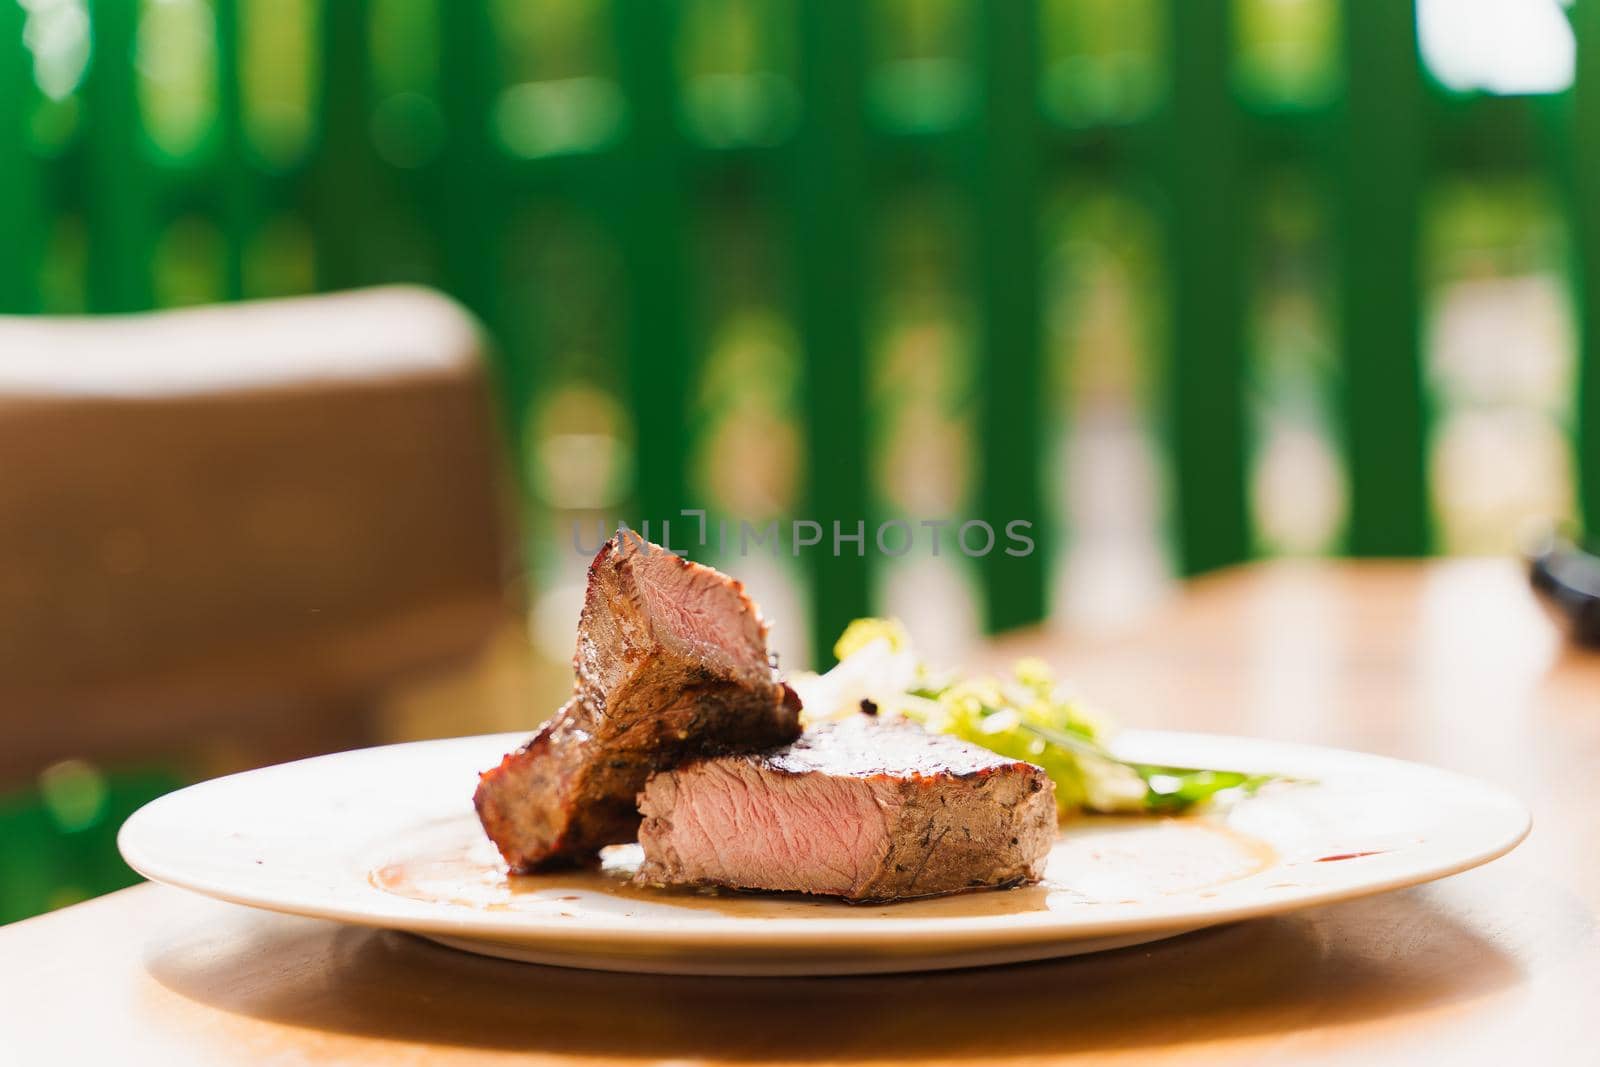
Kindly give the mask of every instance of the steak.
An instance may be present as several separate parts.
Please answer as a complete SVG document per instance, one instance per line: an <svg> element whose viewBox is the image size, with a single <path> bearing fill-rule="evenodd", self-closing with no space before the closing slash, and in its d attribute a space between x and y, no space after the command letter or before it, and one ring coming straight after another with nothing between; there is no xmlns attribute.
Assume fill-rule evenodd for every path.
<svg viewBox="0 0 1600 1067"><path fill-rule="evenodd" d="M771 752L702 760L650 777L639 802L644 819L638 833L645 857L636 880L655 885L711 885L835 896L862 903L931 896L989 887L1006 887L1040 879L1057 831L1054 784L1040 767L1004 757L952 737L927 733L914 724L859 715L809 730L795 743Z"/></svg>
<svg viewBox="0 0 1600 1067"><path fill-rule="evenodd" d="M766 648L766 625L740 583L625 532L603 545L591 565L574 658L575 684L571 698L530 741L480 777L474 800L482 825L514 873L588 862L603 845L633 841L640 819L635 800L650 775L688 758L772 748L799 736L799 697L778 681Z"/></svg>

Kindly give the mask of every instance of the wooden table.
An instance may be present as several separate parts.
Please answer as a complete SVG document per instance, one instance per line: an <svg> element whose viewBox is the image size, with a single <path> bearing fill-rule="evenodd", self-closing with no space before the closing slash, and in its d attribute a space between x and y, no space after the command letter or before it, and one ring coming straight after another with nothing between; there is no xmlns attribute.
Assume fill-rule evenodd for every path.
<svg viewBox="0 0 1600 1067"><path fill-rule="evenodd" d="M1423 760L1499 782L1522 795L1536 811L1533 836L1507 859L1429 887L1223 928L1101 956L990 970L894 977L791 980L680 979L563 971L479 959L399 935L265 914L147 885L0 930L0 1061L9 1064L459 1064L592 1061L929 1062L1061 1061L1195 1064L1596 1062L1600 1048L1600 657L1564 649L1508 564L1468 562L1431 565L1281 565L1248 568L1197 583L1151 626L1120 641L1024 635L1000 643L995 656L1026 647L1054 658L1089 692L1130 721L1328 743Z"/></svg>

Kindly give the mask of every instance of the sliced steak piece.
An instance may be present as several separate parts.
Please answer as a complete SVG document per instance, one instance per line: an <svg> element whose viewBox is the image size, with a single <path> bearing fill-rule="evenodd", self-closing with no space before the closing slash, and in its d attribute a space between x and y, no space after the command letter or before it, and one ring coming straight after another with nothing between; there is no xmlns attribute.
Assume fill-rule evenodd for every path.
<svg viewBox="0 0 1600 1067"><path fill-rule="evenodd" d="M741 584L711 568L690 562L633 535L620 535L604 545L589 568L586 597L579 623L573 696L528 743L481 776L474 800L481 822L514 872L587 862L602 846L633 840L640 819L635 799L650 774L691 757L766 749L789 742L800 734L798 696L777 681L766 647L766 625Z"/></svg>
<svg viewBox="0 0 1600 1067"><path fill-rule="evenodd" d="M638 833L645 857L636 879L649 885L699 884L839 896L852 901L887 901L1037 881L1056 836L1054 785L1043 770L948 736L929 734L916 725L860 715L809 730L796 743L769 753L702 760L651 776L639 801L644 820Z"/></svg>

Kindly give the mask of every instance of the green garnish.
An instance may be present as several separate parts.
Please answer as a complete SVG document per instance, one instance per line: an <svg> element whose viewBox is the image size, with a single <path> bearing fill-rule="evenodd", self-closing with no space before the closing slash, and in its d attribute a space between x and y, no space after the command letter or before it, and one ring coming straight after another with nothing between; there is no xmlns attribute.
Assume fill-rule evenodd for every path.
<svg viewBox="0 0 1600 1067"><path fill-rule="evenodd" d="M1062 694L1048 666L1037 658L1018 661L1011 677L940 678L915 659L906 630L897 620L859 619L849 625L834 648L841 664L818 681L836 678L857 683L851 694L864 693L881 709L913 719L931 731L953 735L1006 756L1040 765L1055 781L1058 807L1063 815L1082 809L1101 812L1179 813L1221 797L1251 794L1275 776L1214 769L1161 766L1120 759L1107 748L1112 726ZM891 691L883 692L872 683L876 677L894 677ZM873 656L894 669L879 670Z"/></svg>

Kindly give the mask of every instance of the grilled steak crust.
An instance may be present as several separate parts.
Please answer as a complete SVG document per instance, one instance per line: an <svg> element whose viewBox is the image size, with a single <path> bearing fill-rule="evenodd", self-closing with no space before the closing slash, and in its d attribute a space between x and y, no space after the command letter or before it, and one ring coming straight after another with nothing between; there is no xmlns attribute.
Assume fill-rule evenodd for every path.
<svg viewBox="0 0 1600 1067"><path fill-rule="evenodd" d="M650 777L638 802L645 818L638 832L645 858L636 878L643 883L713 885L837 896L856 902L897 900L1038 881L1057 834L1053 784L1043 770L947 736L928 734L914 724L881 720L863 715L810 730L792 745L768 753L701 760Z"/></svg>
<svg viewBox="0 0 1600 1067"><path fill-rule="evenodd" d="M691 757L769 748L793 740L800 733L797 695L777 681L766 648L766 626L741 584L710 568L683 559L628 533L605 544L590 566L574 661L576 680L572 697L528 743L481 776L474 800L482 825L514 873L587 862L605 845L633 840L640 818L634 800L650 774Z"/></svg>

